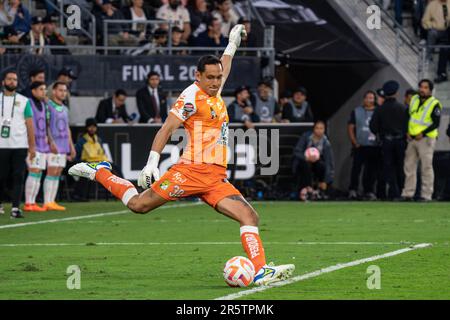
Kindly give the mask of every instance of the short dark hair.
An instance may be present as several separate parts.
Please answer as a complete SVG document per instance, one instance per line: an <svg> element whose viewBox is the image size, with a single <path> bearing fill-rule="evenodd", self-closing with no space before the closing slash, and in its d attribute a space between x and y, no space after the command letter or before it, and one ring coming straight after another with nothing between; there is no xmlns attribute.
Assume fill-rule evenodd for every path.
<svg viewBox="0 0 450 320"><path fill-rule="evenodd" d="M37 75L41 73L45 73L45 70L42 68L36 68L38 69L34 69L29 72L29 77L32 78L30 77L35 77Z"/></svg>
<svg viewBox="0 0 450 320"><path fill-rule="evenodd" d="M151 77L156 76L160 77L160 74L158 72L154 71L150 71L147 75L147 83L148 81Z"/></svg>
<svg viewBox="0 0 450 320"><path fill-rule="evenodd" d="M206 67L206 65L215 65L220 64L223 68L221 60L216 56L214 55L205 55L207 56L203 56L198 60L197 67L197 71L202 72L204 72Z"/></svg>
<svg viewBox="0 0 450 320"><path fill-rule="evenodd" d="M323 124L326 130L326 125L325 121L321 120L316 120L313 125L313 129L319 124Z"/></svg>
<svg viewBox="0 0 450 320"><path fill-rule="evenodd" d="M35 81L31 83L30 88L32 90L37 88L43 85L45 85L45 82L39 81Z"/></svg>
<svg viewBox="0 0 450 320"><path fill-rule="evenodd" d="M416 95L417 93L417 91L411 88L410 88L406 90L405 93L405 97L409 96L410 95Z"/></svg>
<svg viewBox="0 0 450 320"><path fill-rule="evenodd" d="M369 90L365 92L363 97L365 98L368 96L366 95L373 94L376 99L377 96L376 92L372 90Z"/></svg>
<svg viewBox="0 0 450 320"><path fill-rule="evenodd" d="M114 94L116 97L121 95L126 96L127 96L127 94L125 90L123 89L117 89Z"/></svg>
<svg viewBox="0 0 450 320"><path fill-rule="evenodd" d="M52 89L53 90L57 89L58 86L62 85L66 86L67 89L67 83L63 81L56 81L53 86Z"/></svg>
<svg viewBox="0 0 450 320"><path fill-rule="evenodd" d="M216 17L212 16L208 18L206 22L207 23L207 27L212 26L214 22L215 21L217 20L218 21L220 20Z"/></svg>
<svg viewBox="0 0 450 320"><path fill-rule="evenodd" d="M2 80L4 80L8 74L12 74L10 73L16 74L17 77L18 75L18 74L16 70L14 69L8 69L10 70L6 70L3 74Z"/></svg>
<svg viewBox="0 0 450 320"><path fill-rule="evenodd" d="M430 89L432 92L434 88L434 84L431 80L427 79L423 79L419 82L418 86L420 87L422 84L423 83L428 83Z"/></svg>

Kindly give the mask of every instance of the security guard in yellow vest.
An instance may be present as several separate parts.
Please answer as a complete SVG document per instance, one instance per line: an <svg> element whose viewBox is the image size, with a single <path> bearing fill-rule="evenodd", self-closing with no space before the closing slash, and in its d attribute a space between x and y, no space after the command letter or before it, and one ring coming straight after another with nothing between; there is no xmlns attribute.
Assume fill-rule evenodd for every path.
<svg viewBox="0 0 450 320"><path fill-rule="evenodd" d="M416 187L416 173L419 160L421 164L421 175L422 183L420 201L431 201L433 192L434 182L433 157L440 121L442 106L438 99L432 96L434 85L430 80L424 79L419 82L419 94L412 97L409 109L408 138L408 144L405 155L404 169L405 175L405 184L402 194L403 200L412 200Z"/></svg>

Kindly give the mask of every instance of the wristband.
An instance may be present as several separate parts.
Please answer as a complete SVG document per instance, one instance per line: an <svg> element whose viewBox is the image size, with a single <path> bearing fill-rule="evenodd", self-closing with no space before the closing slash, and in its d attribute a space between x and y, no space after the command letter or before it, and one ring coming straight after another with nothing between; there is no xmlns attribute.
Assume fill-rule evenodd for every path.
<svg viewBox="0 0 450 320"><path fill-rule="evenodd" d="M155 151L151 151L148 158L147 165L153 163L157 166L159 162L160 156L160 154L159 153Z"/></svg>
<svg viewBox="0 0 450 320"><path fill-rule="evenodd" d="M237 48L236 44L232 42L229 42L223 54L224 55L228 55L232 57L234 57L235 51L236 53Z"/></svg>

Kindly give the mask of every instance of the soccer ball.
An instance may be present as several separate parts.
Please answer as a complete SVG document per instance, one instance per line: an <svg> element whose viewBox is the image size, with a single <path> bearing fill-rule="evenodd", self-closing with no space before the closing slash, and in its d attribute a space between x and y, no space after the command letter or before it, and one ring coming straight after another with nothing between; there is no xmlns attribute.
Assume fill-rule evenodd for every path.
<svg viewBox="0 0 450 320"><path fill-rule="evenodd" d="M310 161L314 162L318 160L319 160L320 156L320 152L317 148L313 147L312 147L305 149L305 158Z"/></svg>
<svg viewBox="0 0 450 320"><path fill-rule="evenodd" d="M225 281L230 287L246 287L250 285L253 281L255 274L255 269L253 264L248 258L240 256L235 256L227 261L225 265L223 273Z"/></svg>

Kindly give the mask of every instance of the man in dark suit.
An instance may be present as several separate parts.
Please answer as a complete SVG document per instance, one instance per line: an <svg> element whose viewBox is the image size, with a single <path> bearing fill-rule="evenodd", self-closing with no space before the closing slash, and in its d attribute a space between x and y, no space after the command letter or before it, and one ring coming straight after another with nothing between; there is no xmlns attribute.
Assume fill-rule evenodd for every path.
<svg viewBox="0 0 450 320"><path fill-rule="evenodd" d="M96 116L96 121L99 123L127 123L132 121L126 110L125 102L127 97L127 93L122 89L118 89L112 97L101 100L98 106Z"/></svg>
<svg viewBox="0 0 450 320"><path fill-rule="evenodd" d="M147 76L147 85L140 89L136 93L136 99L137 105L140 115L139 123L160 123L164 122L167 117L167 98L165 93L159 88L160 80L160 75L156 72L151 71Z"/></svg>

